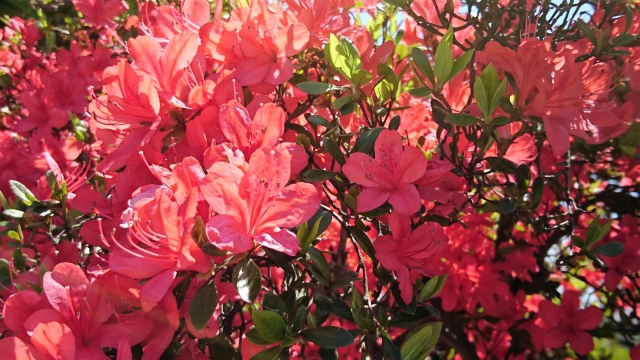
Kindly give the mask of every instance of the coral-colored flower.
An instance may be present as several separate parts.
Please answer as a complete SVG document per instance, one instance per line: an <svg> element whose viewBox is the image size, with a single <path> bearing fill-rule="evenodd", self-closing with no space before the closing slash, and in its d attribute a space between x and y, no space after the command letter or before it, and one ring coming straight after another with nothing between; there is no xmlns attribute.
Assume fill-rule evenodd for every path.
<svg viewBox="0 0 640 360"><path fill-rule="evenodd" d="M141 288L142 309L148 311L155 307L168 291L178 270L192 270L203 272L209 270L209 262L192 238L190 231L195 219L198 197L198 187L204 175L199 163L194 158L186 158L183 162L177 165L170 174L162 178L166 186L150 185L140 188L130 202L130 209L123 214L124 226L129 228L128 234L119 241L112 239L112 252L109 262L112 270L136 279L149 279ZM156 167L159 173L163 168Z"/></svg>
<svg viewBox="0 0 640 360"><path fill-rule="evenodd" d="M73 0L73 3L76 9L83 14L84 18L82 19L88 24L93 25L98 27L104 25L111 25L114 18L129 8L127 4L124 0Z"/></svg>
<svg viewBox="0 0 640 360"><path fill-rule="evenodd" d="M279 147L274 148L262 147L253 153L245 172L228 163L216 162L209 170L209 174L204 178L201 190L211 209L217 213L207 224L207 233L211 242L222 249L238 253L250 250L254 245L254 241L264 246L293 255L299 250L298 238L288 228L296 226L310 219L320 206L320 199L316 189L312 184L298 183L287 186L291 172L291 156L286 149Z"/></svg>
<svg viewBox="0 0 640 360"><path fill-rule="evenodd" d="M395 210L403 214L411 215L420 210L421 205L419 193L413 183L424 175L427 165L427 161L423 153L417 148L410 146L403 146L402 137L396 130L381 130L375 145L375 159L363 153L353 152L342 169L346 176L352 181L365 187L364 191L358 196L358 212L364 212L372 210L382 205L388 200Z"/></svg>
<svg viewBox="0 0 640 360"><path fill-rule="evenodd" d="M394 211L389 217L389 226L391 230L391 235L385 235L376 239L374 246L377 258L386 269L395 271L398 276L402 298L407 304L411 302L413 293L410 271L414 270L419 272L425 261L440 252L449 239L444 233L442 226L436 223L428 222L411 231L410 218Z"/></svg>
<svg viewBox="0 0 640 360"><path fill-rule="evenodd" d="M568 341L571 348L577 353L582 355L586 355L595 348L592 336L586 330L593 330L599 325L603 317L603 312L595 306L590 306L585 309L580 309L580 292L574 291L565 291L560 307L547 300L541 301L539 305L539 315L548 327L543 339L544 346L551 348L558 348L564 346Z"/></svg>

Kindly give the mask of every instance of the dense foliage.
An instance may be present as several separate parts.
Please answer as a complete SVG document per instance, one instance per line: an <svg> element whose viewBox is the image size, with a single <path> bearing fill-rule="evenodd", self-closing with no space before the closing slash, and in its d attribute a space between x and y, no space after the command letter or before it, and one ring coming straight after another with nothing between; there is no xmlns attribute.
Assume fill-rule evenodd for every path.
<svg viewBox="0 0 640 360"><path fill-rule="evenodd" d="M640 70L640 4L632 0L292 0L195 0L144 2L117 0L9 0L1 3L0 62L0 296L2 307L0 349L1 359L426 359L559 359L563 358L640 359Z"/></svg>

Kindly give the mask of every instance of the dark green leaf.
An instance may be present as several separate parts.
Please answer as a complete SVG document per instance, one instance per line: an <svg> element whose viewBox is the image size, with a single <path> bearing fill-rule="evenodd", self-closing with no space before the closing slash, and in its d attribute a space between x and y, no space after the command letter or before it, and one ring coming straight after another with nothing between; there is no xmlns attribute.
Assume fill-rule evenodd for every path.
<svg viewBox="0 0 640 360"><path fill-rule="evenodd" d="M278 295L271 293L265 293L263 300L263 308L265 309L272 310L277 312L282 316L286 315L287 311L287 307L285 303Z"/></svg>
<svg viewBox="0 0 640 360"><path fill-rule="evenodd" d="M353 103L353 99L351 95L347 95L349 96L344 96L335 100L332 105L334 108L339 109L350 103Z"/></svg>
<svg viewBox="0 0 640 360"><path fill-rule="evenodd" d="M582 20L577 18L576 23L577 26L583 34L594 44L592 45L597 45L597 40L595 35L590 27Z"/></svg>
<svg viewBox="0 0 640 360"><path fill-rule="evenodd" d="M310 82L301 82L296 85L299 89L309 94L316 95L323 94L331 90L339 90L340 87L325 83L314 82L308 81Z"/></svg>
<svg viewBox="0 0 640 360"><path fill-rule="evenodd" d="M459 114L448 114L445 119L445 121L451 124L459 126L468 126L476 124L480 122L481 121L480 119L470 115L457 113Z"/></svg>
<svg viewBox="0 0 640 360"><path fill-rule="evenodd" d="M435 82L435 77L431 66L429 60L422 50L414 47L411 52L414 62L418 68L429 80L433 85Z"/></svg>
<svg viewBox="0 0 640 360"><path fill-rule="evenodd" d="M330 349L320 348L318 352L322 360L337 360L339 359L337 350L335 349Z"/></svg>
<svg viewBox="0 0 640 360"><path fill-rule="evenodd" d="M311 169L304 173L302 179L306 182L314 183L315 182L322 182L327 180L332 179L336 176L336 173L334 172L318 169Z"/></svg>
<svg viewBox="0 0 640 360"><path fill-rule="evenodd" d="M572 244L577 247L581 248L584 246L584 242L581 237L576 235L572 235L571 238Z"/></svg>
<svg viewBox="0 0 640 360"><path fill-rule="evenodd" d="M351 151L352 152L361 152L369 154L373 151L375 143L380 133L384 128L371 128L373 129L368 129L363 132L357 139L355 144Z"/></svg>
<svg viewBox="0 0 640 360"><path fill-rule="evenodd" d="M25 265L25 257L23 253L21 248L19 248L13 251L13 261L14 265L17 270L24 271Z"/></svg>
<svg viewBox="0 0 640 360"><path fill-rule="evenodd" d="M307 251L307 255L308 257L318 269L322 273L323 277L329 280L331 279L331 269L323 253L314 247L310 247Z"/></svg>
<svg viewBox="0 0 640 360"><path fill-rule="evenodd" d="M604 244L600 246L593 248L593 251L597 253L608 257L612 257L620 255L624 250L624 245L621 243L616 241L612 241Z"/></svg>
<svg viewBox="0 0 640 360"><path fill-rule="evenodd" d="M409 94L415 97L427 97L431 95L432 91L431 89L423 87L418 87L420 88L414 88L409 90Z"/></svg>
<svg viewBox="0 0 640 360"><path fill-rule="evenodd" d="M328 120L327 121L324 117L317 115L312 115L306 120L309 122L313 124L324 126L324 127L329 128L331 127L331 125Z"/></svg>
<svg viewBox="0 0 640 360"><path fill-rule="evenodd" d="M348 321L353 322L354 322L354 320L353 315L349 306L344 300L338 298L334 301L333 302L333 308L332 312L339 317Z"/></svg>
<svg viewBox="0 0 640 360"><path fill-rule="evenodd" d="M393 116L389 124L388 128L391 130L398 130L401 124L401 119L399 115L394 115L396 116Z"/></svg>
<svg viewBox="0 0 640 360"><path fill-rule="evenodd" d="M282 346L275 346L270 348L269 348L262 351L256 354L252 357L251 356L250 360L277 360L279 357L282 350Z"/></svg>
<svg viewBox="0 0 640 360"><path fill-rule="evenodd" d="M372 243L367 234L360 229L354 226L350 226L349 229L354 239L365 253L372 259L375 259L375 250Z"/></svg>
<svg viewBox="0 0 640 360"><path fill-rule="evenodd" d="M501 214L507 214L511 213L516 210L517 206L518 206L519 200L515 198L504 198L499 201L498 206L498 212Z"/></svg>
<svg viewBox="0 0 640 360"><path fill-rule="evenodd" d="M510 118L505 116L500 116L493 119L492 118L491 124L499 126L507 124L510 122Z"/></svg>
<svg viewBox="0 0 640 360"><path fill-rule="evenodd" d="M253 302L258 295L261 287L261 273L259 267L249 258L245 258L237 264L234 270L232 278L241 299L247 302Z"/></svg>
<svg viewBox="0 0 640 360"><path fill-rule="evenodd" d="M252 319L255 327L259 334L266 340L276 342L284 339L287 331L287 326L282 317L276 312L268 310L252 310Z"/></svg>
<svg viewBox="0 0 640 360"><path fill-rule="evenodd" d="M218 296L215 284L212 278L197 290L191 302L189 309L189 313L191 321L194 327L195 328L200 331L204 328L211 318L218 304Z"/></svg>
<svg viewBox="0 0 640 360"><path fill-rule="evenodd" d="M383 353L386 358L390 360L402 360L402 355L400 349L389 339L385 336L383 336L382 339L382 345Z"/></svg>
<svg viewBox="0 0 640 360"><path fill-rule="evenodd" d="M412 327L417 324L425 320L432 315L423 307L419 306L413 314L409 314L405 312L399 314L392 317L389 321L389 327Z"/></svg>
<svg viewBox="0 0 640 360"><path fill-rule="evenodd" d="M538 176L534 181L532 186L531 201L531 209L536 210L539 205L541 201L543 193L544 187L544 179L542 176Z"/></svg>
<svg viewBox="0 0 640 360"><path fill-rule="evenodd" d="M306 329L299 334L305 339L323 348L330 349L335 349L353 344L354 338L350 333L343 329L332 326L326 326L326 327Z"/></svg>
<svg viewBox="0 0 640 360"><path fill-rule="evenodd" d="M212 356L212 358L216 359L241 360L233 345L231 345L228 339L225 334L222 333L211 339L207 339L206 343Z"/></svg>
<svg viewBox="0 0 640 360"><path fill-rule="evenodd" d="M253 327L247 331L245 335L248 340L252 343L257 345L264 346L272 344L278 341L271 341L266 339L260 335L255 327Z"/></svg>
<svg viewBox="0 0 640 360"><path fill-rule="evenodd" d="M326 137L328 138L324 138L323 142L324 146L327 151L336 162L342 166L346 163L346 161L343 153L338 144L333 139Z"/></svg>

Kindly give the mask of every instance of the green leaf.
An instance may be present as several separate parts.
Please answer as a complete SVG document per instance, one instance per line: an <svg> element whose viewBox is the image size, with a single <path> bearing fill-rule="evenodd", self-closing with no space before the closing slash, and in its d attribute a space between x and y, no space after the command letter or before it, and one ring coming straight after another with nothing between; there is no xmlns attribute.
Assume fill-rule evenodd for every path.
<svg viewBox="0 0 640 360"><path fill-rule="evenodd" d="M354 321L360 329L375 332L376 328L370 313L364 308L363 304L363 300L361 295L355 286L352 290L351 311L353 315Z"/></svg>
<svg viewBox="0 0 640 360"><path fill-rule="evenodd" d="M462 126L468 126L476 124L480 122L481 121L480 119L470 115L464 114L459 114L448 114L445 119L445 121L453 125Z"/></svg>
<svg viewBox="0 0 640 360"><path fill-rule="evenodd" d="M283 348L280 346L276 346L269 348L262 351L256 354L249 359L251 360L276 360L278 359Z"/></svg>
<svg viewBox="0 0 640 360"><path fill-rule="evenodd" d="M577 26L583 34L595 45L597 45L597 40L595 35L592 30L583 20L577 18L576 23Z"/></svg>
<svg viewBox="0 0 640 360"><path fill-rule="evenodd" d="M312 217L307 223L302 224L307 226L307 229L311 224L311 229L309 229L303 240L302 238L300 244L302 251L306 250L313 241L321 234L327 229L331 222L331 214L325 211L319 210L317 214Z"/></svg>
<svg viewBox="0 0 640 360"><path fill-rule="evenodd" d="M401 119L399 115L395 115L391 120L388 127L391 130L398 130L401 124Z"/></svg>
<svg viewBox="0 0 640 360"><path fill-rule="evenodd" d="M363 132L357 139L355 144L351 151L352 152L361 152L369 154L373 151L375 143L380 133L385 128L371 128L373 129L368 129Z"/></svg>
<svg viewBox="0 0 640 360"><path fill-rule="evenodd" d="M534 210L537 209L540 204L542 198L544 187L544 179L542 176L538 176L534 181L533 183L531 197L531 204L530 208Z"/></svg>
<svg viewBox="0 0 640 360"><path fill-rule="evenodd" d="M439 276L435 276L428 281L422 289L418 297L418 302L421 302L430 298L438 294L441 290L444 285L448 275L447 274Z"/></svg>
<svg viewBox="0 0 640 360"><path fill-rule="evenodd" d="M402 360L422 360L426 359L437 342L442 327L442 323L439 322L435 323L426 324L408 334L407 338L401 348Z"/></svg>
<svg viewBox="0 0 640 360"><path fill-rule="evenodd" d="M636 36L629 34L623 33L616 37L616 38L612 39L612 44L615 46L623 46L628 44L636 40L637 38Z"/></svg>
<svg viewBox="0 0 640 360"><path fill-rule="evenodd" d="M202 330L210 320L218 304L218 296L216 287L212 278L197 290L191 302L189 309L189 313L192 324L198 331Z"/></svg>
<svg viewBox="0 0 640 360"><path fill-rule="evenodd" d="M261 273L259 267L249 258L245 258L238 263L234 269L232 279L235 286L241 299L247 302L253 302L259 294L261 286Z"/></svg>
<svg viewBox="0 0 640 360"><path fill-rule="evenodd" d="M304 339L313 343L323 348L330 349L335 349L353 344L354 342L354 337L347 331L341 328L330 326L307 329L299 333Z"/></svg>
<svg viewBox="0 0 640 360"><path fill-rule="evenodd" d="M386 358L390 360L402 360L402 355L400 349L389 339L385 336L383 336L382 339L382 347L383 353Z"/></svg>
<svg viewBox="0 0 640 360"><path fill-rule="evenodd" d="M335 178L337 173L329 171L318 169L311 169L304 173L302 177L303 181L311 183L321 182Z"/></svg>
<svg viewBox="0 0 640 360"><path fill-rule="evenodd" d="M491 114L489 108L490 105L486 90L482 80L479 76L476 76L474 83L474 95L476 102L482 113L485 118L489 117Z"/></svg>
<svg viewBox="0 0 640 360"><path fill-rule="evenodd" d="M339 355L336 349L329 349L321 348L318 350L318 354L319 354L321 359L324 360L339 360Z"/></svg>
<svg viewBox="0 0 640 360"><path fill-rule="evenodd" d="M600 227L598 219L594 219L587 230L585 246L586 249L590 249L592 245L598 242L604 238L609 231L612 224L614 220L610 220L601 226Z"/></svg>
<svg viewBox="0 0 640 360"><path fill-rule="evenodd" d="M333 139L326 137L325 137L323 141L324 146L327 151L335 161L342 166L343 166L346 162L344 155L338 144Z"/></svg>
<svg viewBox="0 0 640 360"><path fill-rule="evenodd" d="M247 331L245 335L246 337L251 343L262 346L270 345L278 341L272 341L268 340L263 337L259 333L255 327L253 327Z"/></svg>
<svg viewBox="0 0 640 360"><path fill-rule="evenodd" d="M597 253L608 257L612 257L620 255L624 250L624 245L621 243L616 241L612 241L604 244L600 246L593 248L592 250Z"/></svg>
<svg viewBox="0 0 640 360"><path fill-rule="evenodd" d="M276 312L268 310L252 310L252 319L255 327L259 334L266 340L276 342L284 339L287 331L287 326L282 317Z"/></svg>
<svg viewBox="0 0 640 360"><path fill-rule="evenodd" d="M25 257L23 253L21 248L19 248L13 251L13 260L14 266L17 270L24 271L25 265Z"/></svg>
<svg viewBox="0 0 640 360"><path fill-rule="evenodd" d="M353 102L353 99L351 95L349 95L337 99L333 102L332 106L337 109L339 109L343 107L348 104Z"/></svg>
<svg viewBox="0 0 640 360"><path fill-rule="evenodd" d="M310 123L323 126L327 128L331 128L332 127L328 120L327 121L324 117L317 115L312 115L306 120Z"/></svg>
<svg viewBox="0 0 640 360"><path fill-rule="evenodd" d="M434 70L435 76L438 82L438 86L441 87L448 80L453 68L453 60L451 48L451 44L446 40L448 34L450 37L452 33L452 28L450 28L442 39L437 48L435 53L434 62Z"/></svg>
<svg viewBox="0 0 640 360"><path fill-rule="evenodd" d="M482 83L487 94L487 100L490 105L493 101L492 97L496 92L499 86L499 80L497 71L491 62L489 63L482 72L480 76Z"/></svg>
<svg viewBox="0 0 640 360"><path fill-rule="evenodd" d="M329 40L324 48L325 56L336 69L341 74L347 79L352 80L354 74L362 68L362 62L357 49L350 40L343 38L340 41L335 35L331 34Z"/></svg>
<svg viewBox="0 0 640 360"><path fill-rule="evenodd" d="M422 50L418 49L419 48L413 47L411 53L415 64L418 68L427 78L433 84L435 84L435 79L432 67L431 66L429 60Z"/></svg>
<svg viewBox="0 0 640 360"><path fill-rule="evenodd" d="M281 316L285 316L287 312L287 307L284 301L278 295L271 293L265 293L263 300L263 308L268 310L272 310L278 312Z"/></svg>
<svg viewBox="0 0 640 360"><path fill-rule="evenodd" d="M348 66L351 77L348 77L351 79L362 67L362 63L360 55L357 49L351 40L345 37L340 40L340 51L346 58L346 65Z"/></svg>
<svg viewBox="0 0 640 360"><path fill-rule="evenodd" d="M422 87L418 88L414 88L409 90L409 94L415 97L427 97L431 95L432 91L431 89L425 87Z"/></svg>
<svg viewBox="0 0 640 360"><path fill-rule="evenodd" d="M19 182L14 180L9 180L9 184L12 191L18 199L28 206L35 202L39 201L29 189Z"/></svg>
<svg viewBox="0 0 640 360"><path fill-rule="evenodd" d="M505 197L506 198L501 199L498 204L498 212L501 214L509 214L515 211L518 205L519 201L518 199Z"/></svg>
<svg viewBox="0 0 640 360"><path fill-rule="evenodd" d="M466 67L474 53L474 49L472 49L467 51L461 56L453 62L453 64L451 72L447 81L450 80L460 73Z"/></svg>
<svg viewBox="0 0 640 360"><path fill-rule="evenodd" d="M494 93L492 98L490 110L490 114L488 114L488 116L492 114L499 105L500 99L504 96L508 82L506 78L505 77L498 85Z"/></svg>
<svg viewBox="0 0 640 360"><path fill-rule="evenodd" d="M24 212L19 210L13 209L7 209L3 211L3 213L6 217L7 216L14 218L21 218L24 216Z"/></svg>
<svg viewBox="0 0 640 360"><path fill-rule="evenodd" d="M309 94L314 95L318 95L323 94L331 90L338 90L342 88L329 84L325 83L313 82L301 82L296 85L299 89Z"/></svg>
<svg viewBox="0 0 640 360"><path fill-rule="evenodd" d="M499 116L491 120L491 122L493 125L500 126L510 123L510 118L506 116Z"/></svg>
<svg viewBox="0 0 640 360"><path fill-rule="evenodd" d="M581 248L584 246L584 242L581 237L576 235L572 235L571 238L572 244L577 247L580 248Z"/></svg>
<svg viewBox="0 0 640 360"><path fill-rule="evenodd" d="M372 243L367 234L360 229L354 226L350 226L349 229L351 233L353 238L358 244L361 248L371 259L375 259L375 250Z"/></svg>
<svg viewBox="0 0 640 360"><path fill-rule="evenodd" d="M373 79L372 75L369 71L361 69L355 72L352 78L352 82L353 82L355 86L359 88L368 83Z"/></svg>
<svg viewBox="0 0 640 360"><path fill-rule="evenodd" d="M331 269L323 253L319 250L314 247L307 248L307 256L326 279L331 280Z"/></svg>

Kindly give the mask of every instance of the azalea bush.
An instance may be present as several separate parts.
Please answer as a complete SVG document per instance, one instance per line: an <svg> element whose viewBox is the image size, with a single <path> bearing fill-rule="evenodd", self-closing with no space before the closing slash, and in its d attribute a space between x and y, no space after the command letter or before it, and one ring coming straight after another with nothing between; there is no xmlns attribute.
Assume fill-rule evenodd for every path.
<svg viewBox="0 0 640 360"><path fill-rule="evenodd" d="M640 5L637 1L461 0L233 0L131 1L115 0L9 0L0 4L0 245L1 359L412 359L640 359L640 90Z"/></svg>

